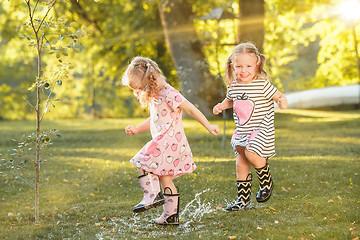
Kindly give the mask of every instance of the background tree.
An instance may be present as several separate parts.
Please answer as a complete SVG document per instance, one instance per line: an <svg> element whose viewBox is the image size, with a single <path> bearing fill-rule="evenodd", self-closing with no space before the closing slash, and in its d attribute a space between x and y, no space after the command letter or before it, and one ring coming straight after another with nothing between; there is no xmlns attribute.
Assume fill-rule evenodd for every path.
<svg viewBox="0 0 360 240"><path fill-rule="evenodd" d="M27 91L29 84L26 80L28 75L35 76L36 72L35 65L31 65L34 55L29 56L29 55L24 56L23 52L27 47L27 42L18 36L17 29L20 22L24 22L25 18L24 14L13 14L19 12L19 9L24 10L24 6L19 3L19 1L5 1L1 3L0 12L1 19L0 24L0 107L0 119L24 119L31 110L23 98L30 99L34 97L34 93Z"/></svg>
<svg viewBox="0 0 360 240"><path fill-rule="evenodd" d="M88 39L82 43L86 51L81 52L78 71L83 82L79 101L85 106L83 110L88 114L95 106L98 117L123 117L144 116L144 111L139 108L130 90L121 86L121 77L127 65L134 56L141 55L151 58L157 61L170 82L176 86L176 76L170 56L166 47L159 16L157 9L157 5L153 2L137 1L125 1L119 0L113 1L105 0L100 3L94 1L88 2L84 6L84 2L72 1L72 5L67 5L66 9L57 9L57 11L67 15L69 19L76 20L81 25L87 25L89 32Z"/></svg>
<svg viewBox="0 0 360 240"><path fill-rule="evenodd" d="M354 47L354 40L352 36L351 29L343 19L339 11L342 2L330 0L304 1L300 2L295 0L289 1L285 6L283 0L266 0L266 29L265 52L269 60L270 71L274 81L284 91L295 91L329 86L354 84L358 82L357 77L356 61ZM354 22L356 30L358 28L360 22ZM358 30L355 34L359 35Z"/></svg>
<svg viewBox="0 0 360 240"><path fill-rule="evenodd" d="M265 1L263 0L255 0L251 1L243 0L239 0L239 22L240 22L238 30L238 37L237 42L251 41L256 45L260 52L263 52L264 35L265 35L264 23Z"/></svg>
<svg viewBox="0 0 360 240"><path fill-rule="evenodd" d="M220 100L220 95L221 83L214 78L210 73L209 68L202 50L202 44L199 39L196 32L193 21L194 17L192 9L192 4L184 0L180 0L178 1L159 1L159 11L167 45L171 54L173 61L176 67L183 94L189 101L197 105L202 110L205 115L210 116L212 107Z"/></svg>
<svg viewBox="0 0 360 240"><path fill-rule="evenodd" d="M226 44L249 40L255 42L268 58L267 66L274 83L282 90L286 92L335 85L353 84L357 82L353 39L350 30L335 12L338 3L332 0L300 1L269 0L252 2L249 6L247 1L218 1L212 0L150 1L110 0L84 2L73 0L66 4L58 4L54 6L54 16L64 16L74 28L81 29L88 34L75 53L68 51L66 58L71 59L75 67L64 86L55 93L63 101L49 117L55 118L61 115L62 118L87 117L125 117L146 116L145 110L139 108L130 91L122 86L119 80L131 58L137 55L143 55L157 61L171 83L177 88L181 87L184 94L196 104L211 107L216 96L220 96L223 92L220 79L215 79L224 68L224 63L233 47ZM0 78L0 119L18 119L31 118L31 108L22 99L35 100L35 93L28 91L27 75L37 75L33 63L34 54L23 54L27 47L16 31L18 22L25 18L20 10L21 0L2 1L0 9ZM210 21L202 22L199 18L218 6L242 17L239 21L221 21L218 27ZM58 59L49 54L43 56L47 67L56 66ZM261 3L265 3L265 31L261 30L262 16ZM209 42L215 38L219 48L214 47L214 43ZM161 14L166 24L166 28L162 26ZM264 44L261 44L261 31L264 35ZM235 35L240 32L241 36L235 41ZM359 36L359 27L355 31ZM198 100L192 100L193 95ZM160 8L166 11L159 12Z"/></svg>

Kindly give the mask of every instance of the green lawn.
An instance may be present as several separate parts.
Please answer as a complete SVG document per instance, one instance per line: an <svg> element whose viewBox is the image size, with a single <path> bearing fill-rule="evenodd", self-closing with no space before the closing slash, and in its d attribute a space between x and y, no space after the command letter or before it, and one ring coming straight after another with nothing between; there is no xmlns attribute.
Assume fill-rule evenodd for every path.
<svg viewBox="0 0 360 240"><path fill-rule="evenodd" d="M225 150L221 150L222 136L212 136L194 120L185 120L184 125L198 169L192 174L181 176L175 180L181 191L181 225L177 227L151 225L148 221L161 215L161 207L137 215L132 213L132 207L140 201L142 197L135 170L128 160L151 138L148 133L130 137L126 136L123 129L127 124L139 124L144 119L110 119L94 121L82 120L64 120L44 122L44 129L59 129L62 137L54 140L54 147L43 154L44 162L41 167L41 221L39 225L34 225L34 191L20 177L28 180L32 184L33 167L31 163L26 165L24 169L17 171L18 178L3 168L0 175L0 239L201 239L274 239L359 239L360 233L360 111L344 111L340 112L296 110L276 112L276 140L277 156L270 160L270 164L275 186L274 193L271 199L263 204L256 203L255 196L258 186L258 179L254 178L252 199L255 209L230 213L224 212L220 207L231 203L236 197L235 180L235 166L233 154L229 142L234 126L232 119L227 122ZM0 154L17 146L13 140L34 131L34 122L24 121L0 121ZM222 121L212 121L218 124L223 127Z"/></svg>

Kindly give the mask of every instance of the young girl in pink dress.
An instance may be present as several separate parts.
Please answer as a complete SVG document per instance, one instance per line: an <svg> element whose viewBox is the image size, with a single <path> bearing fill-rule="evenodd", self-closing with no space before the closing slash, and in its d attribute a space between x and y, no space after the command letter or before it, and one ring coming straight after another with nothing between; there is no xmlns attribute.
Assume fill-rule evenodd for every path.
<svg viewBox="0 0 360 240"><path fill-rule="evenodd" d="M134 90L135 95L138 99L143 107L148 106L150 113L150 117L137 127L130 125L125 128L125 132L129 135L135 135L150 130L153 139L145 145L130 161L138 168L138 178L144 194L143 200L133 208L133 212L142 212L154 207L164 204L162 214L159 218L152 220L153 223L166 225L170 224L175 225L179 225L179 193L173 182L173 179L184 174L193 172L196 168L192 158L192 153L184 132L182 121L182 111L184 111L198 121L213 135L217 135L220 131L219 126L210 124L204 115L192 104L188 101L175 89L166 83L166 79L156 63L150 59L142 57L135 57L129 65L123 77L123 84L128 86ZM160 185L162 186L164 193L161 192Z"/></svg>
<svg viewBox="0 0 360 240"><path fill-rule="evenodd" d="M243 209L250 208L251 183L252 179L250 171L250 166L254 167L258 177L260 185L256 198L257 202L264 202L268 201L272 193L273 187L273 182L271 177L268 163L268 159L275 155L274 102L275 101L281 109L287 109L287 100L285 96L270 83L270 77L264 69L265 60L265 56L258 52L257 48L251 43L241 43L234 48L233 52L229 57L227 61L225 79L228 86L226 97L223 101L214 107L213 113L217 115L224 109L233 108L233 115L236 126L231 142L236 156L236 181L238 197L234 204L226 208L227 211L236 211Z"/></svg>

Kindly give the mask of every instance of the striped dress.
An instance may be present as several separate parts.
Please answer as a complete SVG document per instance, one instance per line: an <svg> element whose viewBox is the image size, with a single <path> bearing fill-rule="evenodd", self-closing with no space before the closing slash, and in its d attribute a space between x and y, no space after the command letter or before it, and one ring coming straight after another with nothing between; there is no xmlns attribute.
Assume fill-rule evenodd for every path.
<svg viewBox="0 0 360 240"><path fill-rule="evenodd" d="M275 139L274 116L274 103L272 98L277 90L268 80L259 77L255 79L250 83L246 84L238 84L235 79L229 88L228 85L226 98L233 101L233 116L236 126L231 142L236 156L238 153L235 146L239 145L245 147L250 151L255 153L267 159L275 155Z"/></svg>

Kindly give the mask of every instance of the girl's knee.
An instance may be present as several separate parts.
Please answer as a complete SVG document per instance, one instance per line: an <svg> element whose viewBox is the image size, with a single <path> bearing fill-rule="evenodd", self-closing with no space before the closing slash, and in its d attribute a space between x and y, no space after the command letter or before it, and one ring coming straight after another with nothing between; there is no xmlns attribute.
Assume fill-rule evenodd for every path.
<svg viewBox="0 0 360 240"><path fill-rule="evenodd" d="M247 149L245 149L245 152L244 152L247 159L249 159L249 161L261 159L259 158L263 158L262 157L255 153L250 151Z"/></svg>
<svg viewBox="0 0 360 240"><path fill-rule="evenodd" d="M255 153L252 152L247 149L246 148L244 152L246 157L246 158L250 160L253 159Z"/></svg>
<svg viewBox="0 0 360 240"><path fill-rule="evenodd" d="M259 168L264 166L265 164L266 166L267 159L257 154L246 149L245 151L245 155L246 157L251 163L255 168Z"/></svg>

